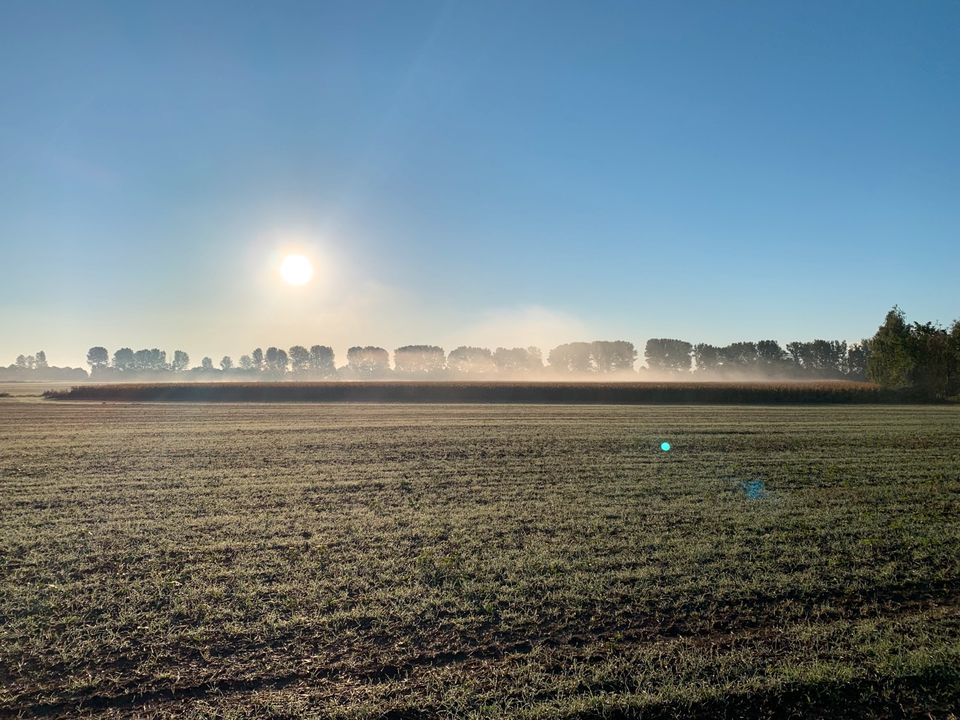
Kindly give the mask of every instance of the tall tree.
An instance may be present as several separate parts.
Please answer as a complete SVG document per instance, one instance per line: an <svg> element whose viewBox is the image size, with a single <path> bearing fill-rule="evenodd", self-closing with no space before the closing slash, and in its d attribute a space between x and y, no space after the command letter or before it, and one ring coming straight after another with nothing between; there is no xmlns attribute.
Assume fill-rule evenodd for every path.
<svg viewBox="0 0 960 720"><path fill-rule="evenodd" d="M720 358L721 364L725 369L736 370L744 370L754 368L758 361L758 352L757 345L752 342L737 342L720 348Z"/></svg>
<svg viewBox="0 0 960 720"><path fill-rule="evenodd" d="M128 372L134 370L134 354L131 348L120 348L114 352L113 359L113 365L115 369L124 372Z"/></svg>
<svg viewBox="0 0 960 720"><path fill-rule="evenodd" d="M291 368L294 373L299 373L304 371L310 366L310 352L304 346L296 345L289 348L289 356L291 364Z"/></svg>
<svg viewBox="0 0 960 720"><path fill-rule="evenodd" d="M174 353L172 365L172 370L175 372L181 372L186 371L189 367L190 359L188 354L181 350L175 350Z"/></svg>
<svg viewBox="0 0 960 720"><path fill-rule="evenodd" d="M109 365L109 354L107 349L101 346L90 347L87 353L87 362L91 368L91 373L101 371Z"/></svg>
<svg viewBox="0 0 960 720"><path fill-rule="evenodd" d="M334 377L336 373L335 358L334 351L330 346L314 345L310 349L310 367L312 371L321 377L327 378Z"/></svg>
<svg viewBox="0 0 960 720"><path fill-rule="evenodd" d="M869 355L869 341L865 340L859 343L855 343L849 347L844 369L846 375L849 379L861 381L866 379L867 375L867 366Z"/></svg>
<svg viewBox="0 0 960 720"><path fill-rule="evenodd" d="M886 387L897 388L907 388L911 383L912 362L910 344L910 329L900 308L896 306L887 313L883 323L870 341L870 356L867 363L867 375L870 380Z"/></svg>
<svg viewBox="0 0 960 720"><path fill-rule="evenodd" d="M551 350L548 355L548 363L552 371L568 374L585 374L598 372L592 350L591 343L583 342L572 342L559 345Z"/></svg>
<svg viewBox="0 0 960 720"><path fill-rule="evenodd" d="M697 373L715 373L720 367L720 348L709 344L700 343L693 346L693 354Z"/></svg>
<svg viewBox="0 0 960 720"><path fill-rule="evenodd" d="M267 348L264 358L264 366L267 371L276 372L279 370L279 349L272 346Z"/></svg>
<svg viewBox="0 0 960 720"><path fill-rule="evenodd" d="M28 362L27 357L21 354L16 357L15 362L16 367L23 369L28 369Z"/></svg>
<svg viewBox="0 0 960 720"><path fill-rule="evenodd" d="M621 341L595 341L591 343L592 364L600 374L614 374L632 372L638 354L632 342Z"/></svg>
<svg viewBox="0 0 960 720"><path fill-rule="evenodd" d="M242 370L247 371L253 369L254 365L252 360L249 355L244 354L240 357L239 362L239 366Z"/></svg>
<svg viewBox="0 0 960 720"><path fill-rule="evenodd" d="M224 356L220 362L220 368L225 372L233 368L233 359L229 356Z"/></svg>
<svg viewBox="0 0 960 720"><path fill-rule="evenodd" d="M201 366L204 371L208 371L213 370L213 360L209 357L204 357L201 362Z"/></svg>
<svg viewBox="0 0 960 720"><path fill-rule="evenodd" d="M772 370L782 367L786 359L786 353L777 341L773 340L762 340L756 343L758 364L762 367L768 370Z"/></svg>
<svg viewBox="0 0 960 720"><path fill-rule="evenodd" d="M36 353L35 358L35 365L36 369L40 370L48 368L48 365L45 353L45 351L41 350Z"/></svg>
<svg viewBox="0 0 960 720"><path fill-rule="evenodd" d="M398 374L413 377L438 377L445 371L445 353L442 347L426 345L407 345L394 350L394 364L395 370Z"/></svg>
<svg viewBox="0 0 960 720"><path fill-rule="evenodd" d="M264 370L264 354L261 348L258 347L253 350L251 354L251 359L255 370L260 371Z"/></svg>
<svg viewBox="0 0 960 720"><path fill-rule="evenodd" d="M691 368L693 346L688 342L676 339L658 338L648 340L645 347L645 358L647 366L652 370L675 372L688 372Z"/></svg>
<svg viewBox="0 0 960 720"><path fill-rule="evenodd" d="M497 369L490 349L478 347L460 346L450 352L447 361L447 366L451 373L458 376L488 376L493 374Z"/></svg>
<svg viewBox="0 0 960 720"><path fill-rule="evenodd" d="M377 378L386 376L390 372L389 357L388 353L384 348L373 346L355 346L348 349L347 357L348 367L356 376L367 378Z"/></svg>
<svg viewBox="0 0 960 720"><path fill-rule="evenodd" d="M542 354L539 348L534 347L524 348L519 347L511 348L498 347L493 354L493 359L497 372L501 375L508 377L514 377L527 375L533 372L540 372L543 368Z"/></svg>

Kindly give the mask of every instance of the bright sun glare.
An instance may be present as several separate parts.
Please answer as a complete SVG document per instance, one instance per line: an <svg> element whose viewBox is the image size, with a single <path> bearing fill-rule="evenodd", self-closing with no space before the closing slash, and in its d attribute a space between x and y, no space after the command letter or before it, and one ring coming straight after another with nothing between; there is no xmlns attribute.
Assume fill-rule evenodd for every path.
<svg viewBox="0 0 960 720"><path fill-rule="evenodd" d="M282 262L280 268L280 274L286 284L299 286L303 285L310 281L313 275L313 267L311 262L306 256L293 254L285 257Z"/></svg>

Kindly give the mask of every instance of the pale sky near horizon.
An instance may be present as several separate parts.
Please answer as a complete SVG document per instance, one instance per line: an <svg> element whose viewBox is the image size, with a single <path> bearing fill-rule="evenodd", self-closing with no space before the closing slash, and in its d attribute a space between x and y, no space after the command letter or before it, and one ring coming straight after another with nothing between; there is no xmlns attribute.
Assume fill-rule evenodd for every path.
<svg viewBox="0 0 960 720"><path fill-rule="evenodd" d="M0 9L0 366L44 348L52 365L81 365L89 346L184 348L194 359L246 353L254 347L330 344L340 355L352 344L532 345L599 339L679 338L720 344L743 339L856 339L871 335L895 302L914 320L948 323L960 315L960 2L499 2L8 2ZM275 272L281 257L293 249L311 256L318 274L304 287L284 286Z"/></svg>

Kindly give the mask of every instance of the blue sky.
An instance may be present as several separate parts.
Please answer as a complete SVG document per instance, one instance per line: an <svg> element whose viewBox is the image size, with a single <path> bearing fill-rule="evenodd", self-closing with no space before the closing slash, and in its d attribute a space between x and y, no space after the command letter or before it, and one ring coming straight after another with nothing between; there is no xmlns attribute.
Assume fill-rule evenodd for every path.
<svg viewBox="0 0 960 720"><path fill-rule="evenodd" d="M953 2L738 2L734 3L484 2L72 3L5 2L0 8L0 362L43 348L54 363L80 364L89 345L184 348L194 357L242 354L255 346L330 343L342 353L349 344L542 344L597 338L643 341L654 335L720 343L741 339L859 338L870 335L895 302L913 319L948 322L959 315L960 221L960 4ZM294 248L311 256L319 271L313 284L285 288L276 277L277 259Z"/></svg>

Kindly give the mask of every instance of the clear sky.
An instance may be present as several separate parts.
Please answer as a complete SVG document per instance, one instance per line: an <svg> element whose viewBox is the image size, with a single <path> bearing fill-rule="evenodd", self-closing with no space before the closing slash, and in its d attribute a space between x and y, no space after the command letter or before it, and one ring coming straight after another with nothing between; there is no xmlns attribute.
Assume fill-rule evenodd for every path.
<svg viewBox="0 0 960 720"><path fill-rule="evenodd" d="M194 357L242 354L256 346L329 343L341 354L350 344L542 344L584 339L627 339L640 345L652 335L719 343L743 339L855 339L872 334L888 308L898 302L912 319L951 322L960 310L960 2L495 2L7 2L0 3L0 365L43 348L53 364L80 364L89 345L183 348ZM296 289L278 281L276 263L291 248L307 253L319 270L314 282Z"/></svg>

